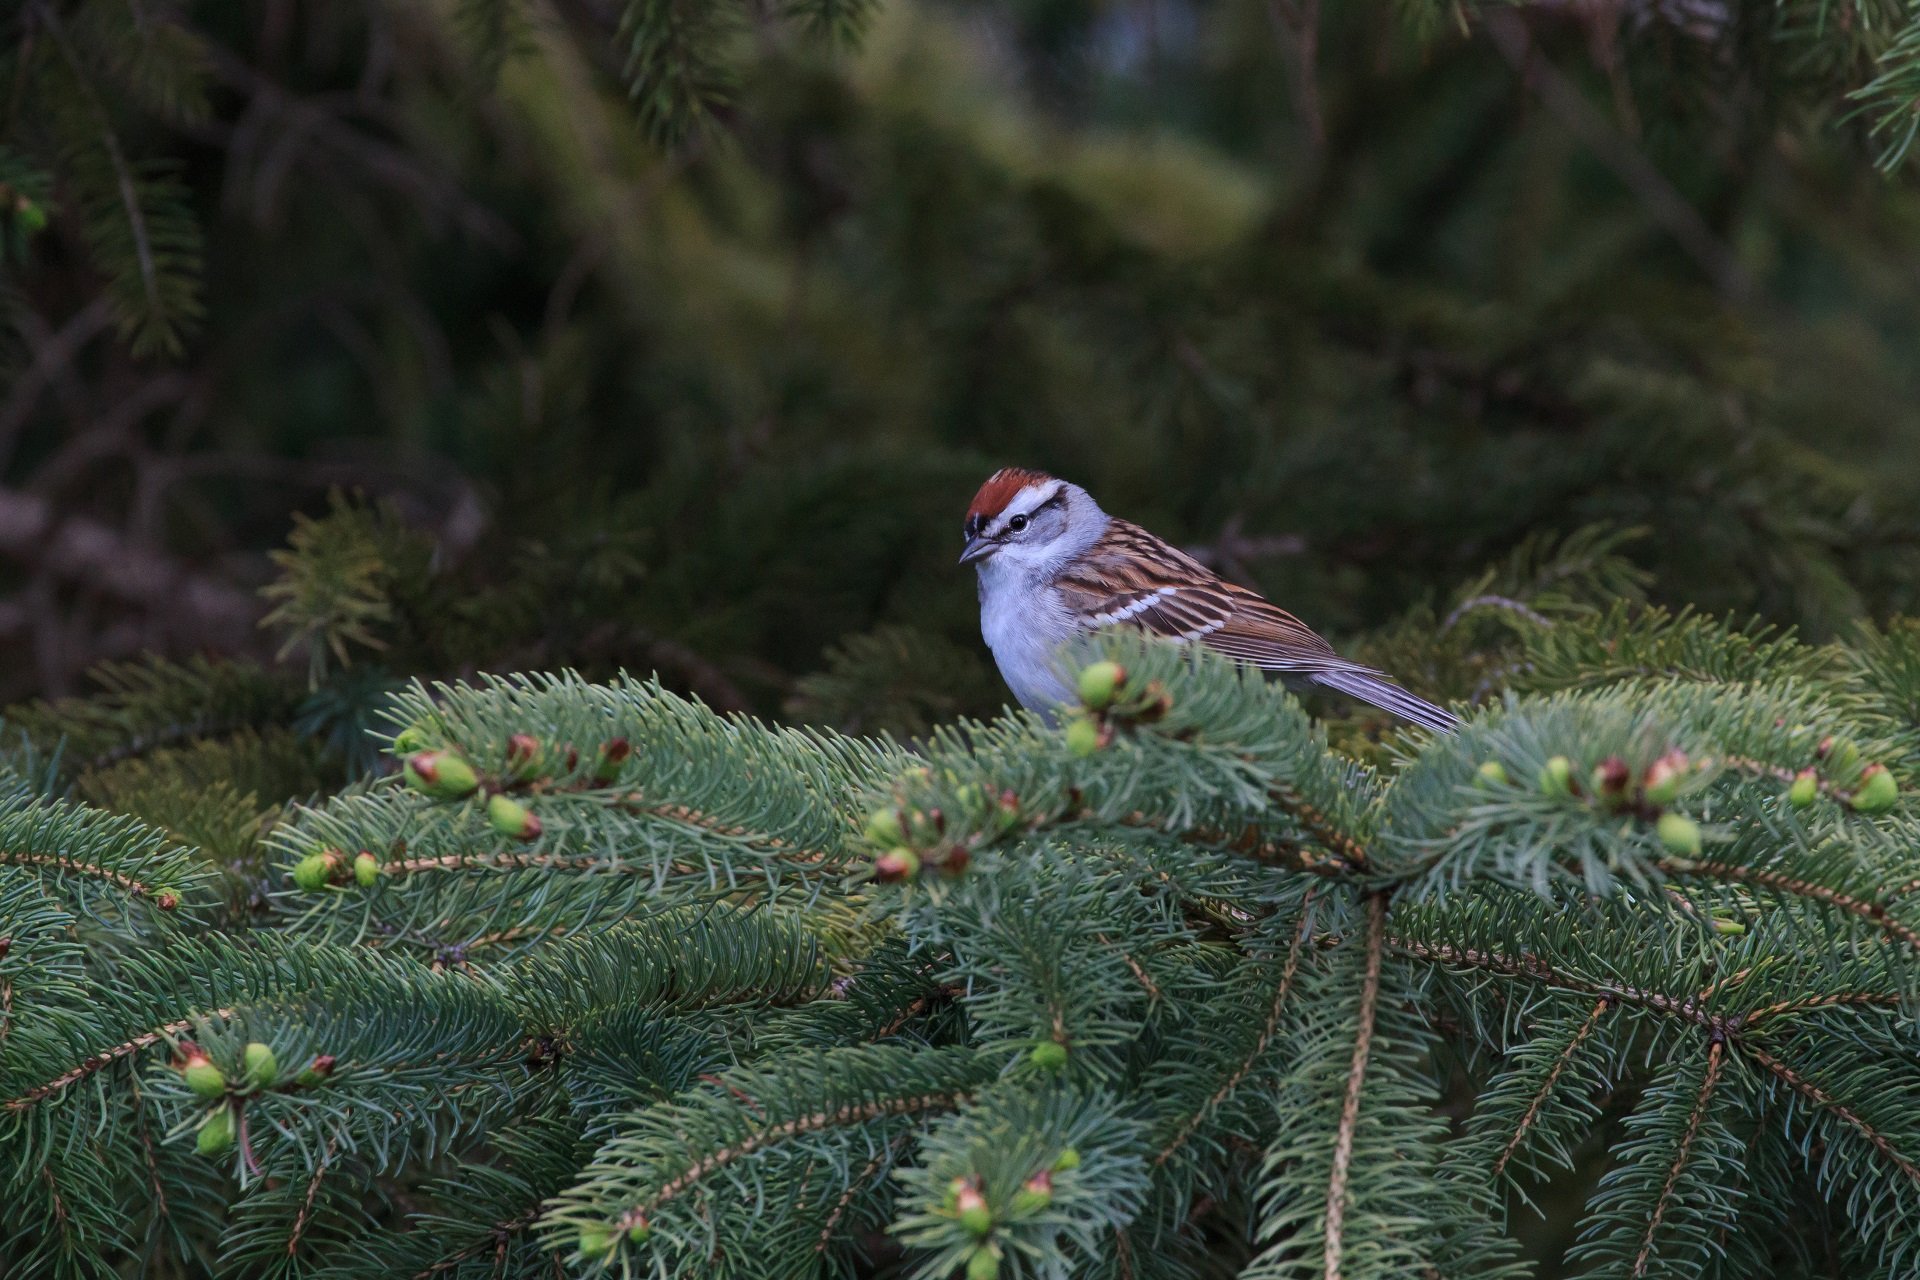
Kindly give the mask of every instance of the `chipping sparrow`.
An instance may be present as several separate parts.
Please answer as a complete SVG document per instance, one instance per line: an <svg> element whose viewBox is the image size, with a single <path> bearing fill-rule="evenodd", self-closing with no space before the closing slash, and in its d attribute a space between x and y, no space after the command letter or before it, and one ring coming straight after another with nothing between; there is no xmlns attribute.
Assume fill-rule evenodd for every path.
<svg viewBox="0 0 1920 1280"><path fill-rule="evenodd" d="M983 635L1004 678L1023 707L1040 710L1075 701L1074 687L1060 665L1060 647L1083 632L1125 623L1180 644L1195 640L1231 658L1279 675L1291 686L1331 688L1436 731L1451 732L1460 724L1455 715L1395 686L1373 669L1344 659L1306 625L1249 590L1229 582L1144 529L1106 514L1083 488L1037 471L1009 467L993 474L979 490L966 516L961 563L977 566Z"/></svg>

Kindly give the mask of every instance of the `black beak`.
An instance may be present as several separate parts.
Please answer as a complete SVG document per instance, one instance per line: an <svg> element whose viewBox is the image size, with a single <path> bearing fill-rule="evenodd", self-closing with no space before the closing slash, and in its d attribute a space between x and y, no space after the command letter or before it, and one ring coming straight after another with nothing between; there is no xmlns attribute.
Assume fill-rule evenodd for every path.
<svg viewBox="0 0 1920 1280"><path fill-rule="evenodd" d="M964 548L958 562L962 566L984 558L998 548L991 539L984 536L976 536L969 539Z"/></svg>

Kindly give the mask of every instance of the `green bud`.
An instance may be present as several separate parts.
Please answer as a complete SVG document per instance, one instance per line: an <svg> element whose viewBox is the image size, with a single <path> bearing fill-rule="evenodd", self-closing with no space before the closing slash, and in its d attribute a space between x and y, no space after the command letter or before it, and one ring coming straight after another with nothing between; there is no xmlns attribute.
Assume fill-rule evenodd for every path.
<svg viewBox="0 0 1920 1280"><path fill-rule="evenodd" d="M363 851L356 856L353 863L353 871L356 882L361 888L371 888L376 884L381 874L379 861L370 853Z"/></svg>
<svg viewBox="0 0 1920 1280"><path fill-rule="evenodd" d="M1861 782L1851 798L1851 805L1856 811L1864 813L1880 813L1890 808L1897 802L1899 791L1898 785L1893 776L1883 765L1875 764L1867 767L1862 775Z"/></svg>
<svg viewBox="0 0 1920 1280"><path fill-rule="evenodd" d="M997 799L994 810L994 824L997 830L1003 832L1011 829L1019 823L1021 815L1017 794L1010 790L1002 790Z"/></svg>
<svg viewBox="0 0 1920 1280"><path fill-rule="evenodd" d="M577 1249L583 1256L598 1257L610 1253L619 1245L619 1233L612 1229L598 1225L590 1225L580 1228L577 1238Z"/></svg>
<svg viewBox="0 0 1920 1280"><path fill-rule="evenodd" d="M1696 858L1702 850L1701 832L1697 823L1682 814L1670 811L1661 815L1656 825L1656 832L1663 846L1670 852Z"/></svg>
<svg viewBox="0 0 1920 1280"><path fill-rule="evenodd" d="M1078 1168L1082 1160L1077 1150L1071 1146L1062 1150L1051 1167L1051 1172L1058 1173L1070 1171Z"/></svg>
<svg viewBox="0 0 1920 1280"><path fill-rule="evenodd" d="M1538 785L1542 793L1551 796L1571 795L1573 771L1572 763L1566 756L1556 755L1545 762L1539 774Z"/></svg>
<svg viewBox="0 0 1920 1280"><path fill-rule="evenodd" d="M317 891L325 888L330 881L334 864L334 858L328 853L316 853L303 858L296 866L293 873L293 879L297 887L305 891Z"/></svg>
<svg viewBox="0 0 1920 1280"><path fill-rule="evenodd" d="M538 740L531 735L517 732L508 738L506 756L506 773L515 780L524 780L534 775L540 762L540 745Z"/></svg>
<svg viewBox="0 0 1920 1280"><path fill-rule="evenodd" d="M1848 739L1829 736L1818 745L1817 754L1824 760L1829 777L1843 780L1850 777L1859 762L1859 748Z"/></svg>
<svg viewBox="0 0 1920 1280"><path fill-rule="evenodd" d="M337 1060L333 1054L322 1054L316 1056L308 1067L301 1072L296 1081L299 1085L311 1087L318 1084L332 1074Z"/></svg>
<svg viewBox="0 0 1920 1280"><path fill-rule="evenodd" d="M960 1223L968 1232L977 1237L989 1235L993 1226L992 1212L979 1192L970 1189L961 1195L957 1216Z"/></svg>
<svg viewBox="0 0 1920 1280"><path fill-rule="evenodd" d="M869 816L865 828L866 837L873 844L884 847L903 844L907 838L897 810L892 808L883 808L875 811Z"/></svg>
<svg viewBox="0 0 1920 1280"><path fill-rule="evenodd" d="M989 1246L983 1245L975 1248L966 1265L966 1280L998 1280L1000 1272L1000 1260L996 1251Z"/></svg>
<svg viewBox="0 0 1920 1280"><path fill-rule="evenodd" d="M1743 935L1746 931L1745 922L1729 917L1716 916L1711 919L1711 926L1717 934L1733 936Z"/></svg>
<svg viewBox="0 0 1920 1280"><path fill-rule="evenodd" d="M413 789L438 799L457 799L472 793L478 787L478 777L471 765L458 755L449 751L423 751L409 757L404 768L405 780Z"/></svg>
<svg viewBox="0 0 1920 1280"><path fill-rule="evenodd" d="M1819 792L1817 773L1811 769L1805 769L1797 773L1786 793L1787 802L1796 809L1804 809L1814 804Z"/></svg>
<svg viewBox="0 0 1920 1280"><path fill-rule="evenodd" d="M1503 764L1495 759L1481 763L1476 772L1476 783L1483 788L1506 787L1511 780Z"/></svg>
<svg viewBox="0 0 1920 1280"><path fill-rule="evenodd" d="M628 1226L627 1235L628 1242L637 1244L645 1242L650 1236L650 1226L643 1216Z"/></svg>
<svg viewBox="0 0 1920 1280"><path fill-rule="evenodd" d="M206 1100L218 1099L225 1094L227 1085L226 1078L219 1068L203 1057L187 1065L182 1072L184 1081L195 1095Z"/></svg>
<svg viewBox="0 0 1920 1280"><path fill-rule="evenodd" d="M503 793L496 793L488 799L488 818L493 829L502 836L521 841L533 841L542 834L543 826L538 818L522 805Z"/></svg>
<svg viewBox="0 0 1920 1280"><path fill-rule="evenodd" d="M1101 728L1090 718L1081 715L1070 722L1066 730L1066 745L1075 756L1089 757L1101 748Z"/></svg>
<svg viewBox="0 0 1920 1280"><path fill-rule="evenodd" d="M261 1042L251 1042L245 1048L243 1058L250 1084L262 1088L271 1086L277 1080L277 1063L271 1047Z"/></svg>
<svg viewBox="0 0 1920 1280"><path fill-rule="evenodd" d="M632 745L625 737L614 737L601 745L592 778L597 785L609 785L616 780L623 764L632 754Z"/></svg>
<svg viewBox="0 0 1920 1280"><path fill-rule="evenodd" d="M393 754L404 756L415 753L426 746L426 738L420 726L410 726L404 728L394 738L390 749Z"/></svg>
<svg viewBox="0 0 1920 1280"><path fill-rule="evenodd" d="M1012 1197L1010 1204L1013 1213L1022 1216L1038 1212L1051 1204L1052 1198L1051 1173L1043 1170L1028 1180Z"/></svg>
<svg viewBox="0 0 1920 1280"><path fill-rule="evenodd" d="M1671 803L1677 798L1690 767L1690 763L1684 755L1676 751L1666 753L1647 768L1642 780L1643 795L1650 804L1663 806Z"/></svg>
<svg viewBox="0 0 1920 1280"><path fill-rule="evenodd" d="M201 1156L216 1157L230 1150L235 1141L235 1128L232 1108L223 1105L211 1114L200 1129L196 1141L196 1150Z"/></svg>
<svg viewBox="0 0 1920 1280"><path fill-rule="evenodd" d="M875 879L889 883L908 879L916 875L922 866L916 851L901 845L884 853L875 860Z"/></svg>
<svg viewBox="0 0 1920 1280"><path fill-rule="evenodd" d="M1117 691L1126 681L1126 672L1119 664L1111 661L1099 661L1089 665L1080 673L1078 688L1082 702L1091 709L1100 710L1110 705Z"/></svg>
<svg viewBox="0 0 1920 1280"><path fill-rule="evenodd" d="M1030 1051L1029 1060L1036 1066L1049 1071L1059 1071L1067 1065L1069 1054L1066 1046L1055 1041L1048 1040L1038 1044Z"/></svg>

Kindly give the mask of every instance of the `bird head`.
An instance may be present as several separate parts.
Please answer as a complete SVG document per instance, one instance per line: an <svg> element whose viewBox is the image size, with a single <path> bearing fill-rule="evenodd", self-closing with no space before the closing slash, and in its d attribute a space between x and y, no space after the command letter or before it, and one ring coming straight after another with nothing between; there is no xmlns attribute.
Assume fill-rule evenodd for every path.
<svg viewBox="0 0 1920 1280"><path fill-rule="evenodd" d="M1106 517L1083 488L1042 472L1023 468L1005 468L993 474L978 490L962 524L965 541L959 564L981 564L990 559L1025 562L1029 567L1040 567L1081 550L1106 525Z"/></svg>

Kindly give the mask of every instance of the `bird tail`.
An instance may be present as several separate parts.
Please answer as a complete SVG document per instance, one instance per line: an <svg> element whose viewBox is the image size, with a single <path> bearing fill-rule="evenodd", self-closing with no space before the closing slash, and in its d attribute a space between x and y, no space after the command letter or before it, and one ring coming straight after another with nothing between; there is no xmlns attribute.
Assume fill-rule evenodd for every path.
<svg viewBox="0 0 1920 1280"><path fill-rule="evenodd" d="M1441 733L1454 733L1462 723L1456 715L1391 683L1376 673L1360 667L1349 667L1314 672L1310 678L1313 683L1341 692L1412 722Z"/></svg>

